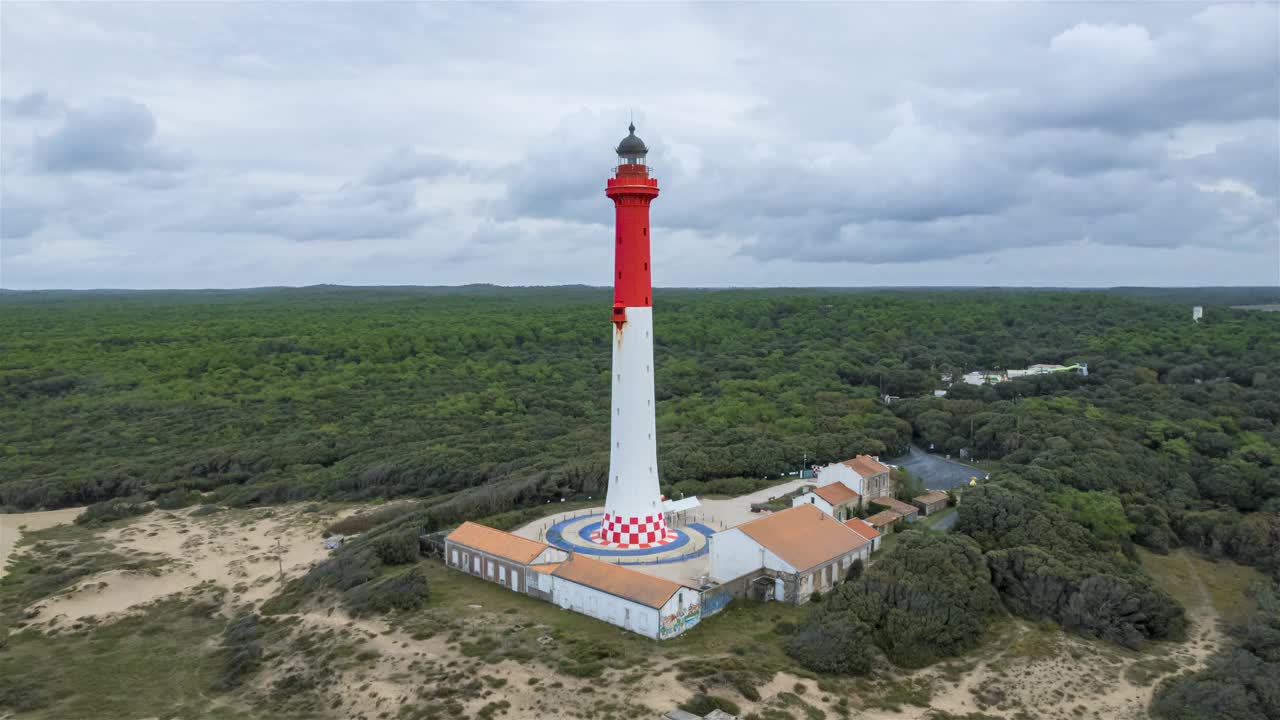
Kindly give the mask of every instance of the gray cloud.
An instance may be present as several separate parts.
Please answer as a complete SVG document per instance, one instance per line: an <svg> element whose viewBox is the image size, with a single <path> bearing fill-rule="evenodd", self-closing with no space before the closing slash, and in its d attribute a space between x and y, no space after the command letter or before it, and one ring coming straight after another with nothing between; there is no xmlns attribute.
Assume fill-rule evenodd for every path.
<svg viewBox="0 0 1280 720"><path fill-rule="evenodd" d="M411 147L402 147L393 151L370 168L364 179L366 183L373 185L387 185L415 179L430 179L461 172L463 166L444 155L420 152Z"/></svg>
<svg viewBox="0 0 1280 720"><path fill-rule="evenodd" d="M185 164L184 158L178 154L160 147L155 143L156 123L153 115L145 105L125 98L109 98L82 109L72 109L66 113L63 123L49 135L38 137L33 144L32 159L37 170L53 173L67 173L88 170L119 172L152 169L176 169Z"/></svg>
<svg viewBox="0 0 1280 720"><path fill-rule="evenodd" d="M5 116L16 118L41 118L60 114L65 110L65 106L60 102L53 99L44 91L34 91L15 98L0 98L0 112Z"/></svg>

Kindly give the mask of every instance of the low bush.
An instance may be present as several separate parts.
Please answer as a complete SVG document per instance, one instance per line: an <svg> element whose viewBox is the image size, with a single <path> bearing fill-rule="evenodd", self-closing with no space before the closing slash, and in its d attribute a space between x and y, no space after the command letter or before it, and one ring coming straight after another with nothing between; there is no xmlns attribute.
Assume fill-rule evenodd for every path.
<svg viewBox="0 0 1280 720"><path fill-rule="evenodd" d="M844 612L821 612L803 625L783 643L785 651L804 667L817 672L848 675L865 673L870 670L874 652L871 630L865 623Z"/></svg>
<svg viewBox="0 0 1280 720"><path fill-rule="evenodd" d="M259 636L257 615L251 612L239 615L232 620L224 630L222 647L223 663L221 674L214 684L214 690L227 690L239 685L258 668L263 654Z"/></svg>
<svg viewBox="0 0 1280 720"><path fill-rule="evenodd" d="M354 535L365 532L380 525L393 521L418 509L418 504L409 502L397 502L369 512L361 513L344 518L333 523L326 528L326 535Z"/></svg>
<svg viewBox="0 0 1280 720"><path fill-rule="evenodd" d="M365 583L351 589L344 593L344 601L353 614L382 613L398 610L409 610L421 608L428 598L429 586L425 572L419 567L414 567L408 571L376 582Z"/></svg>
<svg viewBox="0 0 1280 720"><path fill-rule="evenodd" d="M81 514L76 517L74 523L82 525L99 524L141 515L149 512L154 508L142 498L134 497L130 498L116 498L89 505Z"/></svg>
<svg viewBox="0 0 1280 720"><path fill-rule="evenodd" d="M737 716L741 714L741 710L736 703L724 698L703 693L697 693L679 707L683 710L699 716L704 716L716 710L720 710L731 715Z"/></svg>
<svg viewBox="0 0 1280 720"><path fill-rule="evenodd" d="M381 535L372 541L374 554L383 562L388 565L408 564L417 560L419 555L418 533L412 528L406 528Z"/></svg>
<svg viewBox="0 0 1280 720"><path fill-rule="evenodd" d="M158 496L155 501L158 508L168 510L172 510L184 508L199 502L201 498L201 494L195 490L187 489L176 489Z"/></svg>

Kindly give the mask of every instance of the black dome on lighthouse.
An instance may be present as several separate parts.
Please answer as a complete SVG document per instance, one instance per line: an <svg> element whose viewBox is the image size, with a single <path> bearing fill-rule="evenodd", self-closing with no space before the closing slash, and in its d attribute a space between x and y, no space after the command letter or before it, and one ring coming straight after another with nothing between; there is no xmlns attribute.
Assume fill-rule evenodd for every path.
<svg viewBox="0 0 1280 720"><path fill-rule="evenodd" d="M648 149L644 142L635 134L635 127L633 123L629 125L630 134L623 139L616 148L617 155L624 157L642 157L647 155Z"/></svg>

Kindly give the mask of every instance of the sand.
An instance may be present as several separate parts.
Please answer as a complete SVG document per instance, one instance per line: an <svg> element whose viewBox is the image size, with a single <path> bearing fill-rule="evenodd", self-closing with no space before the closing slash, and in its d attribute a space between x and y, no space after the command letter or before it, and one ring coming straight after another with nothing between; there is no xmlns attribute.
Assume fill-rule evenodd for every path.
<svg viewBox="0 0 1280 720"><path fill-rule="evenodd" d="M273 594L284 581L300 575L328 553L322 546L321 530L334 516L302 513L298 508L276 508L190 517L190 510L174 512L155 511L127 525L100 533L100 539L124 554L161 561L156 569L144 572L112 570L90 576L63 592L27 610L34 624L72 621L121 613L169 595L183 593L205 582L233 590L229 601L236 603L258 603Z"/></svg>
<svg viewBox="0 0 1280 720"><path fill-rule="evenodd" d="M13 514L0 514L0 579L4 576L10 554L18 542L24 529L34 531L72 522L85 508L80 507L49 511Z"/></svg>
<svg viewBox="0 0 1280 720"><path fill-rule="evenodd" d="M930 709L905 705L898 711L870 708L853 696L853 717L874 720L924 720L932 708L959 714L978 712L1011 720L1025 711L1045 720L1142 719L1158 681L1174 672L1202 667L1221 641L1217 616L1201 582L1190 604L1192 639L1182 644L1158 644L1148 653L1131 653L1105 643L1038 629L1027 622L1010 620L1001 636L965 657L918 671L892 673L900 681L925 683L931 687ZM106 571L86 578L68 590L29 609L33 623L56 628L90 616L106 622L146 603L209 583L228 589L225 606L260 603L278 590L283 579L295 578L328 554L321 542L321 529L335 519L334 514L304 513L298 505L191 517L189 511L157 511L99 534L99 539L124 554L161 560L151 572ZM473 666L476 675L506 682L484 696L466 699L465 712L473 717L490 701L510 702L504 719L536 718L585 712L604 703L650 708L655 718L690 697L695 689L678 681L665 662L650 676L626 685L615 670L605 679L580 679L559 674L538 662L481 664L463 655L441 635L417 641L379 618L353 619L337 607L307 608L295 616L303 626L318 631L341 629L347 640L373 656L344 669L328 690L342 701L334 715L373 717L412 701L423 684L423 668ZM835 717L838 695L821 692L813 682L781 672L760 689L761 701L747 702L731 688L713 688L713 692L736 700L745 714L782 706L781 693L793 693L797 682L807 686L800 698ZM71 521L80 510L0 516L4 558L11 552L19 524L34 529ZM274 682L292 669L305 669L309 658L289 655L282 666L264 668L252 683L255 692L269 693ZM475 608L465 622L478 629L495 630L524 622L520 617ZM798 707L787 710L802 717Z"/></svg>

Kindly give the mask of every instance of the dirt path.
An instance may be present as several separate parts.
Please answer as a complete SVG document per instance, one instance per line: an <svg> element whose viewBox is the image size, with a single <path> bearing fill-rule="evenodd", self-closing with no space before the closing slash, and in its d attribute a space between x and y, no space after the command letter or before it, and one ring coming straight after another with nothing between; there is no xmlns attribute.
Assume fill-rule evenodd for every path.
<svg viewBox="0 0 1280 720"><path fill-rule="evenodd" d="M0 514L0 578L4 578L9 557L20 538L24 529L34 531L72 522L85 508L79 507L49 511L13 514Z"/></svg>

